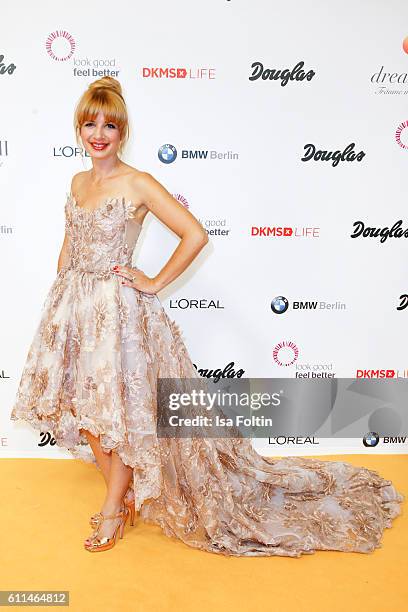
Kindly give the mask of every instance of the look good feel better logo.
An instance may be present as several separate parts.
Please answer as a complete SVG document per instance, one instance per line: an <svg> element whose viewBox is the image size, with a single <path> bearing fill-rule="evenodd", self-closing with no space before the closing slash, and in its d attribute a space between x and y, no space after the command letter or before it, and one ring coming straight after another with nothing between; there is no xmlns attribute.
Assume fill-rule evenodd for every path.
<svg viewBox="0 0 408 612"><path fill-rule="evenodd" d="M408 150L408 129L407 131L408 124L408 120L403 120L398 126L395 132L395 139L399 146L403 149Z"/></svg>
<svg viewBox="0 0 408 612"><path fill-rule="evenodd" d="M283 340L276 345L273 350L273 359L279 366L283 367L287 367L293 365L297 361L299 354L299 350L296 344L292 341Z"/></svg>
<svg viewBox="0 0 408 612"><path fill-rule="evenodd" d="M60 62L67 61L73 56L76 46L75 40L70 33L63 29L64 30L57 30L49 34L46 40L46 50L49 56L54 60Z"/></svg>

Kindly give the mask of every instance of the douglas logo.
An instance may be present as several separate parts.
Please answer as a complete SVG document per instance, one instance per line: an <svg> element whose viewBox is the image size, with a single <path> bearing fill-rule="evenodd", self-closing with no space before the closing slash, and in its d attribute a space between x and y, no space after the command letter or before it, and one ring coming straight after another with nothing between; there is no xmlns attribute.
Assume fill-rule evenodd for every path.
<svg viewBox="0 0 408 612"><path fill-rule="evenodd" d="M233 377L241 378L245 372L242 368L234 371L235 362L231 361L221 370L220 368L214 369L216 370L198 368L196 364L193 363L193 365L202 377L210 378L214 378L215 383L219 382L220 378L235 378Z"/></svg>
<svg viewBox="0 0 408 612"><path fill-rule="evenodd" d="M350 162L355 161L361 161L366 154L361 150L358 154L353 150L356 143L350 143L341 153L339 150L333 151L321 150L317 150L314 144L308 144L304 146L305 154L301 159L301 161L308 161L312 159L315 161L328 161L333 160L331 166L336 167L340 161L346 161Z"/></svg>
<svg viewBox="0 0 408 612"><path fill-rule="evenodd" d="M0 74L2 75L6 73L11 74L15 71L16 67L17 66L12 63L11 63L7 65L4 63L4 56L2 53L0 56Z"/></svg>
<svg viewBox="0 0 408 612"><path fill-rule="evenodd" d="M303 81L305 79L310 81L316 73L312 70L310 70L306 73L302 69L304 65L304 61L299 61L292 70L286 69L282 70L278 69L274 69L264 68L262 62L256 62L252 63L251 68L254 70L248 80L253 81L262 78L262 80L281 80L281 87L285 86L289 80Z"/></svg>
<svg viewBox="0 0 408 612"><path fill-rule="evenodd" d="M400 304L397 308L397 310L404 310L408 305L408 294L401 294L399 300L400 298Z"/></svg>
<svg viewBox="0 0 408 612"><path fill-rule="evenodd" d="M391 230L387 227L382 228L368 227L365 228L363 221L358 221L353 224L353 227L355 227L354 233L349 236L352 238L357 238L361 236L366 237L376 237L380 236L380 243L384 243L388 238L395 238L408 237L408 230L401 229L402 219L393 224Z"/></svg>
<svg viewBox="0 0 408 612"><path fill-rule="evenodd" d="M55 438L52 436L50 432L40 432L40 441L37 446L45 446L49 444L51 446L55 446L56 442Z"/></svg>

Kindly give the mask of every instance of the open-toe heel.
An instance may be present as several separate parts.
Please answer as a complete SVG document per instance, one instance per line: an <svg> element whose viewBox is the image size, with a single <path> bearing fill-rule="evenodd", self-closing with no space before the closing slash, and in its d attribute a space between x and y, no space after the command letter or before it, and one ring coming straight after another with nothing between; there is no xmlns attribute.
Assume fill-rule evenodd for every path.
<svg viewBox="0 0 408 612"><path fill-rule="evenodd" d="M119 533L120 540L123 537L124 529L128 516L129 512L128 508L123 507L121 511L114 515L103 515L103 513L98 513L98 523L95 531L89 540L84 545L89 552L97 552L111 549L116 543L117 534ZM121 520L115 528L113 535L110 537L105 536L101 537L98 536L99 530L105 519L121 518Z"/></svg>
<svg viewBox="0 0 408 612"><path fill-rule="evenodd" d="M129 513L130 517L130 525L133 526L134 526L135 507L135 503L134 500L128 501L130 500L125 500L125 504L126 508Z"/></svg>

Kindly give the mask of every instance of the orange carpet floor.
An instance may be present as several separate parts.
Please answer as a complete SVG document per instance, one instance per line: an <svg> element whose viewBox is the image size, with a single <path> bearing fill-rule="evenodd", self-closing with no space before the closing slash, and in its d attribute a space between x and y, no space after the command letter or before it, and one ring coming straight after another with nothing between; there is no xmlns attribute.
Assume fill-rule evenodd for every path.
<svg viewBox="0 0 408 612"><path fill-rule="evenodd" d="M193 549L181 542L165 536L159 528L139 522L133 527L127 525L123 539L110 551L92 554L83 549L83 541L90 533L88 517L99 509L103 498L104 484L100 472L91 464L78 460L30 459L2 459L0 463L2 497L1 512L1 535L0 590L69 590L71 611L187 612L270 612L348 612L366 610L370 612L408 612L408 455L335 455L316 458L331 460L342 460L377 471L385 478L390 479L405 498L402 513L384 533L382 547L370 554L321 551L298 558L274 557L248 558L226 557ZM34 609L55 609L38 606Z"/></svg>

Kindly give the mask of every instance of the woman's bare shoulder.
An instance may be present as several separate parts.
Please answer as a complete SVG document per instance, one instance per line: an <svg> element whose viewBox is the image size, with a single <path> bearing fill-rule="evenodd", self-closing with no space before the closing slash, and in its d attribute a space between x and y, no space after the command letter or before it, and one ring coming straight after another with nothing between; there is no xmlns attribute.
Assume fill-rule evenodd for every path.
<svg viewBox="0 0 408 612"><path fill-rule="evenodd" d="M134 172L130 179L134 190L141 193L147 190L145 189L153 188L158 186L163 187L155 177L149 172L145 170L138 170Z"/></svg>
<svg viewBox="0 0 408 612"><path fill-rule="evenodd" d="M71 182L71 193L77 192L79 186L82 182L88 173L90 171L81 171L73 175Z"/></svg>
<svg viewBox="0 0 408 612"><path fill-rule="evenodd" d="M139 206L143 204L144 188L145 182L152 178L150 173L146 171L134 168L133 167L127 176L128 191L131 195L131 199Z"/></svg>
<svg viewBox="0 0 408 612"><path fill-rule="evenodd" d="M142 170L129 166L129 170L127 174L127 176L131 182L135 183L136 182L142 179L149 174L147 171Z"/></svg>

